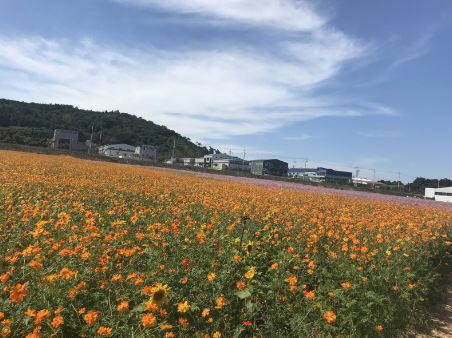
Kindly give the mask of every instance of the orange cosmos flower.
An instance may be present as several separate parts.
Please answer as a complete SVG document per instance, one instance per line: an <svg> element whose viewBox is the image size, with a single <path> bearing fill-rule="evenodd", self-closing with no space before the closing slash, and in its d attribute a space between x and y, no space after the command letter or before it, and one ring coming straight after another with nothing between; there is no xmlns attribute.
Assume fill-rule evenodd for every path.
<svg viewBox="0 0 452 338"><path fill-rule="evenodd" d="M90 309L83 317L84 321L89 325L90 325L94 324L97 320L99 315L99 312L91 310Z"/></svg>
<svg viewBox="0 0 452 338"><path fill-rule="evenodd" d="M1 334L2 338L5 337L5 338L9 336L11 333L12 332L10 328L8 327L4 327L1 332Z"/></svg>
<svg viewBox="0 0 452 338"><path fill-rule="evenodd" d="M305 293L305 297L309 300L313 300L315 297L315 292L313 291L309 291Z"/></svg>
<svg viewBox="0 0 452 338"><path fill-rule="evenodd" d="M110 336L112 331L112 328L108 327L106 327L100 326L98 330L97 329L97 333L101 336Z"/></svg>
<svg viewBox="0 0 452 338"><path fill-rule="evenodd" d="M216 307L214 308L218 309L221 309L225 304L225 298L222 296L220 296L216 298Z"/></svg>
<svg viewBox="0 0 452 338"><path fill-rule="evenodd" d="M241 290L245 288L246 287L246 283L243 281L238 281L236 284L237 289Z"/></svg>
<svg viewBox="0 0 452 338"><path fill-rule="evenodd" d="M208 276L208 281L211 282L215 280L216 278L216 273L212 272L213 273L209 273Z"/></svg>
<svg viewBox="0 0 452 338"><path fill-rule="evenodd" d="M330 324L334 323L336 320L336 314L332 311L329 310L324 312L324 319Z"/></svg>
<svg viewBox="0 0 452 338"><path fill-rule="evenodd" d="M147 310L153 312L159 311L157 310L159 309L158 305L155 304L150 300L145 303L145 305Z"/></svg>
<svg viewBox="0 0 452 338"><path fill-rule="evenodd" d="M52 322L52 326L55 328L57 328L63 324L64 324L64 320L62 316L58 316L54 318L53 318Z"/></svg>
<svg viewBox="0 0 452 338"><path fill-rule="evenodd" d="M345 283L341 283L341 286L346 289L347 289L351 288L352 284L349 282L343 282Z"/></svg>
<svg viewBox="0 0 452 338"><path fill-rule="evenodd" d="M210 311L208 308L204 308L201 314L202 317L205 317L209 315Z"/></svg>
<svg viewBox="0 0 452 338"><path fill-rule="evenodd" d="M58 308L54 311L55 316L56 315L57 315L61 314L64 310L64 308L60 307Z"/></svg>
<svg viewBox="0 0 452 338"><path fill-rule="evenodd" d="M160 327L161 330L168 330L173 328L173 325L169 324L164 323L166 324L161 324Z"/></svg>
<svg viewBox="0 0 452 338"><path fill-rule="evenodd" d="M121 302L121 303L117 305L117 308L116 306L118 312L123 312L127 311L129 307L129 303L126 301L125 301Z"/></svg>
<svg viewBox="0 0 452 338"><path fill-rule="evenodd" d="M255 276L256 272L256 271L255 267L251 267L245 274L245 278L250 279L251 279Z"/></svg>
<svg viewBox="0 0 452 338"><path fill-rule="evenodd" d="M36 311L34 309L28 308L26 312L25 313L26 316L29 317L35 317L36 315ZM3 313L0 313L0 319L2 319L2 318L1 314Z"/></svg>
<svg viewBox="0 0 452 338"><path fill-rule="evenodd" d="M147 313L149 314L145 314L141 319L142 325L145 327L151 327L155 325L156 324L156 320L155 316L151 313Z"/></svg>
<svg viewBox="0 0 452 338"><path fill-rule="evenodd" d="M41 310L36 313L34 324L38 324L43 320L49 317L51 313L50 312L49 310L45 309Z"/></svg>
<svg viewBox="0 0 452 338"><path fill-rule="evenodd" d="M181 326L186 327L188 326L188 320L186 318L180 317L179 317L178 321Z"/></svg>
<svg viewBox="0 0 452 338"><path fill-rule="evenodd" d="M25 285L23 284L16 284L12 289L9 294L9 298L11 302L18 303L22 302L25 297L27 294L27 289Z"/></svg>

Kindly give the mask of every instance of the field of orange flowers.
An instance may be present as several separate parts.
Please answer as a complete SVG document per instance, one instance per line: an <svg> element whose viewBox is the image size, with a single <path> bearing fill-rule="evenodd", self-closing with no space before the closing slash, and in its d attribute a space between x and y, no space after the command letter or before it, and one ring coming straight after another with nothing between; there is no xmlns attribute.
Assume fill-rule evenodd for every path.
<svg viewBox="0 0 452 338"><path fill-rule="evenodd" d="M414 320L439 275L450 261L452 213L448 211L420 209L344 197L269 188L108 163L90 162L67 157L0 151L0 337L86 337L105 336L128 337L197 337L393 336Z"/></svg>

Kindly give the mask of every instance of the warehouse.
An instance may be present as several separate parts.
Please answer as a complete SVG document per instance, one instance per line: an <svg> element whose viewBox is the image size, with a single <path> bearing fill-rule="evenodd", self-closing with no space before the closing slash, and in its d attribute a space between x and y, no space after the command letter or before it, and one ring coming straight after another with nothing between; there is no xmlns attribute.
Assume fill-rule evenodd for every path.
<svg viewBox="0 0 452 338"><path fill-rule="evenodd" d="M426 188L425 191L425 198L428 198L436 200L434 201L448 202L452 202L452 187L447 187L443 188Z"/></svg>
<svg viewBox="0 0 452 338"><path fill-rule="evenodd" d="M317 168L293 168L289 169L288 173L289 177L296 178L302 178L311 180L316 181L330 181L339 182L350 183L352 179L352 173L350 172L333 170L333 169L319 167Z"/></svg>
<svg viewBox="0 0 452 338"><path fill-rule="evenodd" d="M284 177L288 175L288 163L277 159L267 159L265 160L255 160L249 161L250 168L252 174L257 175L283 176Z"/></svg>

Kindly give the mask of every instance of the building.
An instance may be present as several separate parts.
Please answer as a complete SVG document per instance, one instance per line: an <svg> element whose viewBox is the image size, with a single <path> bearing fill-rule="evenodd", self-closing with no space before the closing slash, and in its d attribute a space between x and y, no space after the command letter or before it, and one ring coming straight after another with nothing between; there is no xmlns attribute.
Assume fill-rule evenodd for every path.
<svg viewBox="0 0 452 338"><path fill-rule="evenodd" d="M54 135L52 139L50 139L50 147L54 149L64 149L76 151L86 151L89 147L84 143L79 143L79 133L76 131L68 130L54 129Z"/></svg>
<svg viewBox="0 0 452 338"><path fill-rule="evenodd" d="M135 152L136 148L136 147L130 145L124 144L114 144L110 145L105 145L98 148L99 155L100 154L106 156L122 158L134 158L136 154Z"/></svg>
<svg viewBox="0 0 452 338"><path fill-rule="evenodd" d="M264 160L255 160L249 161L250 169L251 173L255 175L264 175L279 176L283 176L283 177L288 175L288 163L277 159L266 159Z"/></svg>
<svg viewBox="0 0 452 338"><path fill-rule="evenodd" d="M358 184L363 185L381 186L384 186L385 184L381 182L376 181L365 178L354 177L352 180L353 184L358 185Z"/></svg>
<svg viewBox="0 0 452 338"><path fill-rule="evenodd" d="M288 176L292 178L299 178L313 180L323 180L325 176L319 175L317 168L291 168L289 169L288 170Z"/></svg>
<svg viewBox="0 0 452 338"><path fill-rule="evenodd" d="M321 166L318 170L319 175L323 175L325 178L325 180L329 181L342 182L351 183L353 175L352 172L340 171L335 170L326 168L321 168Z"/></svg>
<svg viewBox="0 0 452 338"><path fill-rule="evenodd" d="M331 169L319 167L317 168L292 168L288 170L288 176L294 178L301 178L310 180L315 181L327 181L342 182L351 183L352 179L352 173L344 171L339 171Z"/></svg>
<svg viewBox="0 0 452 338"><path fill-rule="evenodd" d="M155 146L149 145L140 145L135 148L135 153L139 158L155 160L157 159L157 149Z"/></svg>
<svg viewBox="0 0 452 338"><path fill-rule="evenodd" d="M246 171L250 171L250 167L248 161L244 161L243 159L236 157L232 157L230 158L218 159L214 160L211 166L212 169L219 170L233 170Z"/></svg>
<svg viewBox="0 0 452 338"><path fill-rule="evenodd" d="M214 154L209 154L204 156L204 166L207 167L213 167L214 162L223 160L232 159L238 159L238 158L233 156L221 153L216 153Z"/></svg>
<svg viewBox="0 0 452 338"><path fill-rule="evenodd" d="M448 202L452 202L452 187L446 187L444 188L425 188L425 198L428 198L436 200L434 201Z"/></svg>
<svg viewBox="0 0 452 338"><path fill-rule="evenodd" d="M204 162L205 164L204 157L200 157L202 158L195 158L194 161L194 166L197 167L204 167Z"/></svg>
<svg viewBox="0 0 452 338"><path fill-rule="evenodd" d="M105 156L121 158L140 159L150 159L155 160L157 153L156 147L148 145L141 145L137 147L126 144L114 144L110 145L105 145L98 148L98 153Z"/></svg>

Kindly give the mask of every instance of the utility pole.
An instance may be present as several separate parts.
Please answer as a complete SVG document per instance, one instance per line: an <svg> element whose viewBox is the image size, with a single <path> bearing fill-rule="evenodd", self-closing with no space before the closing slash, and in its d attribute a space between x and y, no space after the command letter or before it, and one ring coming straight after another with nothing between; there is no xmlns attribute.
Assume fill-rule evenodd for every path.
<svg viewBox="0 0 452 338"><path fill-rule="evenodd" d="M175 146L176 142L174 141L176 141L174 137L173 142L172 157L172 159L174 159L175 153Z"/></svg>
<svg viewBox="0 0 452 338"><path fill-rule="evenodd" d="M355 167L356 171L355 176L357 178L359 178L360 168L359 167Z"/></svg>
<svg viewBox="0 0 452 338"><path fill-rule="evenodd" d="M398 173L398 181L397 182L398 190L400 190L400 177L401 173L399 171Z"/></svg>
<svg viewBox="0 0 452 338"><path fill-rule="evenodd" d="M101 129L99 141L99 145L102 145L102 142L103 130Z"/></svg>
<svg viewBox="0 0 452 338"><path fill-rule="evenodd" d="M232 151L233 150L229 149L229 155L232 156Z"/></svg>
<svg viewBox="0 0 452 338"><path fill-rule="evenodd" d="M93 133L94 128L94 124L93 122L92 127L90 141L89 150L90 155L92 151Z"/></svg>
<svg viewBox="0 0 452 338"><path fill-rule="evenodd" d="M245 164L246 150L244 147L243 154L243 166Z"/></svg>
<svg viewBox="0 0 452 338"><path fill-rule="evenodd" d="M308 158L306 158L304 162L305 162L305 170L307 168Z"/></svg>
<svg viewBox="0 0 452 338"><path fill-rule="evenodd" d="M296 166L296 160L294 160L293 163L293 167L291 168L295 168Z"/></svg>
<svg viewBox="0 0 452 338"><path fill-rule="evenodd" d="M373 173L373 181L377 180L376 179L376 169L372 169Z"/></svg>

